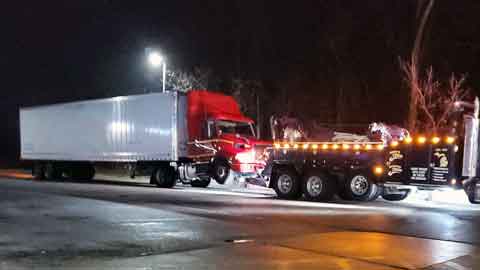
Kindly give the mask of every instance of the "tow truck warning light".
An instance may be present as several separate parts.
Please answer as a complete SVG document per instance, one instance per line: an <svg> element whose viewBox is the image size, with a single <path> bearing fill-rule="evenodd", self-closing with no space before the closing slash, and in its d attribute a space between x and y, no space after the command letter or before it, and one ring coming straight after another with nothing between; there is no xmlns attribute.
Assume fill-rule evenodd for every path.
<svg viewBox="0 0 480 270"><path fill-rule="evenodd" d="M325 150L341 150L346 151L351 150L358 151L362 150L369 151L374 150L381 151L385 149L388 145L386 145L382 142L361 142L363 143L355 142L297 142L292 144L285 142L274 142L274 148L277 149L310 150L317 151L318 149ZM438 144L442 142L446 144L452 144L456 141L454 137L448 136L443 138L435 136L430 138L423 136L414 137L408 137L402 140L398 141L392 141L389 145L390 148L394 148L398 147L402 144L423 145L430 143L431 144Z"/></svg>
<svg viewBox="0 0 480 270"><path fill-rule="evenodd" d="M352 150L358 151L361 150L383 150L385 146L382 142L369 142L365 143L351 142L298 142L293 144L293 148L291 143L277 142L273 144L275 149L280 149L309 150L318 151L319 149L324 150L345 150L343 151Z"/></svg>

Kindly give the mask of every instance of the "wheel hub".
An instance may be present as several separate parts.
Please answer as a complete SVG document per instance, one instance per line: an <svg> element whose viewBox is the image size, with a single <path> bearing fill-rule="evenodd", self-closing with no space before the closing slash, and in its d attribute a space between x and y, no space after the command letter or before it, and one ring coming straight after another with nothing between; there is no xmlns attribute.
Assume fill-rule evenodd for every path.
<svg viewBox="0 0 480 270"><path fill-rule="evenodd" d="M291 177L289 175L283 174L278 177L277 184L278 188L281 192L285 194L291 191L291 190L293 186L293 181Z"/></svg>
<svg viewBox="0 0 480 270"><path fill-rule="evenodd" d="M316 176L311 176L307 181L307 192L313 197L319 196L321 193L323 189L323 185L322 180L320 177Z"/></svg>
<svg viewBox="0 0 480 270"><path fill-rule="evenodd" d="M369 187L369 183L366 177L365 177L361 175L354 176L351 182L351 190L353 194L360 196L364 195L368 191Z"/></svg>
<svg viewBox="0 0 480 270"><path fill-rule="evenodd" d="M219 166L217 169L217 175L221 178L223 178L226 174L226 168L223 166Z"/></svg>

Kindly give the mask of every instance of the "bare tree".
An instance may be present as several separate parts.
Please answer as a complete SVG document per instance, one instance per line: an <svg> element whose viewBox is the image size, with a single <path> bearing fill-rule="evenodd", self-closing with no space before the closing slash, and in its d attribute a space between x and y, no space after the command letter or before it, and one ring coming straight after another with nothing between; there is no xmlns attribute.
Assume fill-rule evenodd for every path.
<svg viewBox="0 0 480 270"><path fill-rule="evenodd" d="M428 130L434 133L438 132L441 128L445 128L448 123L448 118L455 108L455 102L462 100L469 94L470 90L463 87L467 76L463 74L458 77L452 73L446 86L442 85L439 81L434 78L433 68L430 66L426 71L425 78L421 79L416 65L412 63L402 62L401 65L407 82L412 88L417 99L415 110L418 112L414 121L417 127L421 126L426 131Z"/></svg>
<svg viewBox="0 0 480 270"><path fill-rule="evenodd" d="M411 56L410 63L410 77L412 77L411 82L418 81L419 76L418 72L420 68L420 63L422 44L424 37L425 28L432 10L435 0L418 0L417 5L416 21L417 29ZM410 96L408 116L408 129L413 132L416 128L415 124L417 117L418 90L414 84L410 84Z"/></svg>
<svg viewBox="0 0 480 270"><path fill-rule="evenodd" d="M263 124L261 113L260 111L261 95L264 91L264 87L262 83L258 80L251 80L238 78L234 78L231 82L232 88L232 94L236 99L239 103L242 111L246 114L251 116L255 116L257 124L257 136L261 136L261 128Z"/></svg>
<svg viewBox="0 0 480 270"><path fill-rule="evenodd" d="M195 67L193 72L180 71L173 71L169 72L168 77L168 84L170 89L177 91L188 91L194 89L204 89L217 88L216 79L211 69L207 68L203 68Z"/></svg>

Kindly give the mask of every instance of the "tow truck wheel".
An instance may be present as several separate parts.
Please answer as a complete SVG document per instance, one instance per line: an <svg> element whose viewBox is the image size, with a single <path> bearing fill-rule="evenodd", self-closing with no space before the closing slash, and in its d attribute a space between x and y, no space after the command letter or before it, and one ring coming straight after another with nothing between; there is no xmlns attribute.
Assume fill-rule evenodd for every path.
<svg viewBox="0 0 480 270"><path fill-rule="evenodd" d="M371 181L369 174L359 171L355 171L347 175L346 179L345 184L343 191L345 196L353 200L362 201L368 201L374 199L376 195L379 187Z"/></svg>
<svg viewBox="0 0 480 270"><path fill-rule="evenodd" d="M173 167L167 166L163 166L156 168L153 172L151 178L151 183L156 183L157 187L166 188L172 188L176 183L176 177L175 170Z"/></svg>
<svg viewBox="0 0 480 270"><path fill-rule="evenodd" d="M278 197L282 199L291 199L289 200L298 199L302 195L299 178L297 172L292 168L284 167L280 167L275 170L275 175L273 179L272 185Z"/></svg>
<svg viewBox="0 0 480 270"><path fill-rule="evenodd" d="M230 166L226 160L218 159L213 162L212 171L212 176L216 181L216 182L220 184L224 184L226 181L230 173Z"/></svg>
<svg viewBox="0 0 480 270"><path fill-rule="evenodd" d="M335 193L335 182L325 174L321 172L317 171L311 171L306 174L303 179L303 192L307 200L312 201L328 201L332 199Z"/></svg>
<svg viewBox="0 0 480 270"><path fill-rule="evenodd" d="M209 178L205 177L207 178L202 178L195 180L191 181L191 186L194 187L207 188L211 181L212 180L208 177Z"/></svg>

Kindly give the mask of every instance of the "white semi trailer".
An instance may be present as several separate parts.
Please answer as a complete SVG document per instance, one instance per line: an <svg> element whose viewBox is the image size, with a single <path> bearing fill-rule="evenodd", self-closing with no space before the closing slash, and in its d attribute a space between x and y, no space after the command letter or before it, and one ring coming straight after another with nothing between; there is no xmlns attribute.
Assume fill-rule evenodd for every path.
<svg viewBox="0 0 480 270"><path fill-rule="evenodd" d="M131 175L150 175L152 183L162 187L172 187L178 179L196 186L207 187L211 178L222 184L231 170L241 173L254 173L256 163L254 150L257 142L253 132L253 121L241 114L237 104L232 97L203 90L186 94L171 92L129 96L58 104L20 109L21 159L33 161L33 175L37 178L55 179L62 177L68 177L76 179L92 179L95 173L94 164L101 162L127 163L131 169Z"/></svg>

